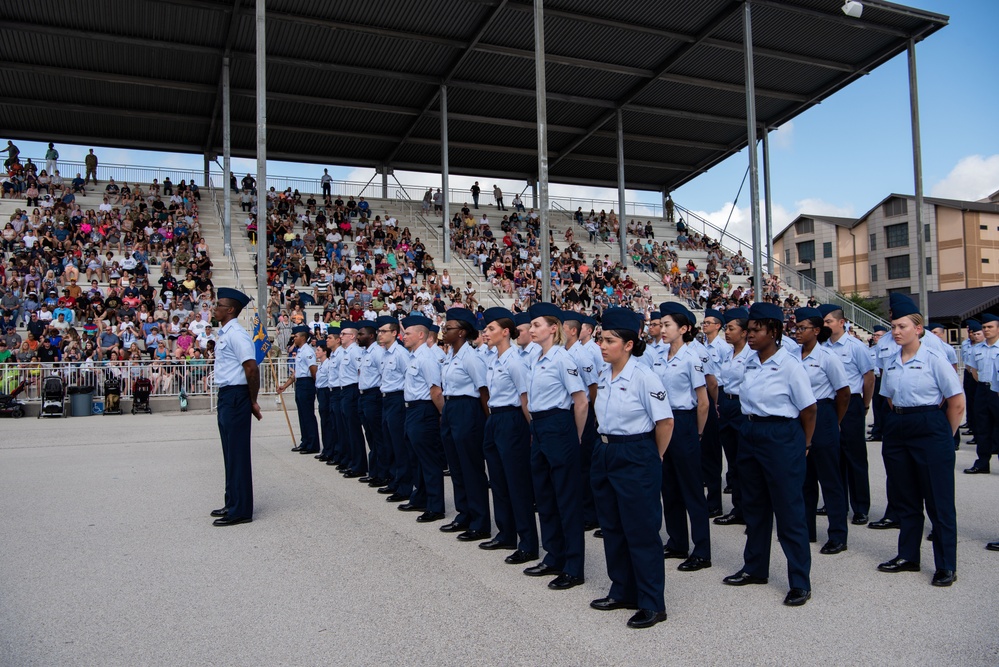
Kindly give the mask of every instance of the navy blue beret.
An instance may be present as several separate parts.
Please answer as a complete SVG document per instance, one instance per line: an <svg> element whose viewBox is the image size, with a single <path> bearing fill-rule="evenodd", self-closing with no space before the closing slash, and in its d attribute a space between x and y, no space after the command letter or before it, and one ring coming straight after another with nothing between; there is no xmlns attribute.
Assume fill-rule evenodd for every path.
<svg viewBox="0 0 999 667"><path fill-rule="evenodd" d="M887 332L888 328L883 325L876 325L872 328L874 333L883 332Z"/></svg>
<svg viewBox="0 0 999 667"><path fill-rule="evenodd" d="M968 330L973 332L982 330L981 322L977 320L973 319L969 319L966 323Z"/></svg>
<svg viewBox="0 0 999 667"><path fill-rule="evenodd" d="M241 307L245 307L250 302L251 297L235 289L226 287L222 287L217 289L217 299L230 299L239 303Z"/></svg>
<svg viewBox="0 0 999 667"><path fill-rule="evenodd" d="M677 302L664 302L660 308L662 316L673 315L681 315L686 318L691 326L696 325L696 318L691 311L681 304Z"/></svg>
<svg viewBox="0 0 999 667"><path fill-rule="evenodd" d="M979 316L983 324L991 322L999 322L999 316L989 313L984 313Z"/></svg>
<svg viewBox="0 0 999 667"><path fill-rule="evenodd" d="M485 310L483 314L483 326L487 325L492 322L502 319L516 320L514 314L508 309L500 307L492 307Z"/></svg>
<svg viewBox="0 0 999 667"><path fill-rule="evenodd" d="M369 320L360 320L355 323L356 329L367 328L377 328L376 322Z"/></svg>
<svg viewBox="0 0 999 667"><path fill-rule="evenodd" d="M731 322L735 320L748 320L749 316L749 313L747 309L743 307L728 309L725 313L725 323Z"/></svg>
<svg viewBox="0 0 999 667"><path fill-rule="evenodd" d="M782 322L784 317L782 309L778 306L773 304L762 302L757 302L752 305L748 312L749 315L748 320L757 320L770 319Z"/></svg>
<svg viewBox="0 0 999 667"><path fill-rule="evenodd" d="M341 327L330 325L327 328L328 335L332 335L339 336L341 332Z"/></svg>
<svg viewBox="0 0 999 667"><path fill-rule="evenodd" d="M815 317L822 319L822 314L819 309L814 308L802 307L794 310L794 317L799 322L803 320Z"/></svg>
<svg viewBox="0 0 999 667"><path fill-rule="evenodd" d="M451 320L464 322L469 324L474 328L477 324L477 319L472 311L466 308L452 308L447 310L445 316L446 320Z"/></svg>
<svg viewBox="0 0 999 667"><path fill-rule="evenodd" d="M890 315L893 320L909 315L915 314L919 314L919 310L912 298L905 294L899 293L892 293L889 298L889 305Z"/></svg>
<svg viewBox="0 0 999 667"><path fill-rule="evenodd" d="M724 323L724 316L722 312L716 309L712 308L706 308L704 314L705 318L711 317L717 319L720 323Z"/></svg>
<svg viewBox="0 0 999 667"><path fill-rule="evenodd" d="M640 333L643 325L643 317L637 313L627 308L613 307L604 311L602 319L602 328L604 331L615 330L627 330Z"/></svg>
<svg viewBox="0 0 999 667"><path fill-rule="evenodd" d="M927 328L929 330L941 329L945 329L946 328L943 324L936 322L930 322Z"/></svg>
<svg viewBox="0 0 999 667"><path fill-rule="evenodd" d="M819 305L817 309L823 318L830 313L838 310L842 310L842 306L835 304L823 304Z"/></svg>
<svg viewBox="0 0 999 667"><path fill-rule="evenodd" d="M292 328L291 332L294 336L294 334L309 334L311 331L310 327L305 325L299 325Z"/></svg>
<svg viewBox="0 0 999 667"><path fill-rule="evenodd" d="M406 328L413 326L422 326L429 329L433 326L433 322L428 318L422 315L412 315L405 318L401 321L402 326Z"/></svg>
<svg viewBox="0 0 999 667"><path fill-rule="evenodd" d="M375 321L376 326L380 328L382 326L394 324L399 325L399 320L393 316L387 315L383 315L377 317Z"/></svg>
<svg viewBox="0 0 999 667"><path fill-rule="evenodd" d="M432 323L428 326L429 331L434 334L438 334L440 331L440 326Z"/></svg>
<svg viewBox="0 0 999 667"><path fill-rule="evenodd" d="M532 320L541 317L553 317L561 321L563 316L563 311L553 304L542 302L534 304L529 308L528 312Z"/></svg>
<svg viewBox="0 0 999 667"><path fill-rule="evenodd" d="M523 324L530 324L531 320L531 315L527 312L521 312L515 314L513 319L516 325L519 326Z"/></svg>

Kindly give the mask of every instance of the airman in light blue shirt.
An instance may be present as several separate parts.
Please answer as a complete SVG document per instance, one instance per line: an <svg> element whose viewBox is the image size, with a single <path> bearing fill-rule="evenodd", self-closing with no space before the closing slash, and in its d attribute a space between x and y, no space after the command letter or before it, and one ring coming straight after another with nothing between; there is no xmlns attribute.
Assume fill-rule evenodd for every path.
<svg viewBox="0 0 999 667"><path fill-rule="evenodd" d="M752 391L744 391L740 394L742 411L747 415L798 418L800 411L816 403L808 375L800 363L792 358L789 352L780 347L766 362L760 362L758 352L751 351L745 366L744 386L751 387Z"/></svg>

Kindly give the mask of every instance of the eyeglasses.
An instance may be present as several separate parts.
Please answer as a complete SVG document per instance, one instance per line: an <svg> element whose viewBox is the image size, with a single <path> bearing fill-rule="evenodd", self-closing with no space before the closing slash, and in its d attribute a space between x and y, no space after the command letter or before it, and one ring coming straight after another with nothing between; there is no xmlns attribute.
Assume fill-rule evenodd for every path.
<svg viewBox="0 0 999 667"><path fill-rule="evenodd" d="M377 333L395 333L390 329L379 329L378 328Z"/></svg>

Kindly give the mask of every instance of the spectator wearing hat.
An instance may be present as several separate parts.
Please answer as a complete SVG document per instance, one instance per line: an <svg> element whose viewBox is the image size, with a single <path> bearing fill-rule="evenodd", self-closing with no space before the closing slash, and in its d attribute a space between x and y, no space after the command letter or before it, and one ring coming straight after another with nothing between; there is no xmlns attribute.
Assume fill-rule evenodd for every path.
<svg viewBox="0 0 999 667"><path fill-rule="evenodd" d="M314 349L309 344L309 326L299 325L292 329L296 349L295 354L294 373L278 389L279 394L294 384L295 388L295 398L302 442L292 450L303 454L320 452L318 425L315 412L316 390L315 381L318 365Z"/></svg>
<svg viewBox="0 0 999 667"><path fill-rule="evenodd" d="M746 363L744 385L754 389L741 395L741 408L747 419L740 433L738 461L747 536L743 568L723 580L725 584L736 586L768 583L773 522L776 517L778 539L787 559L790 590L784 600L786 606L804 605L811 597L810 569L811 561L802 490L805 478L806 456L814 433L816 408L815 401L807 374L801 364L780 346L783 327L783 313L780 306L759 302L750 307L748 321L748 344L752 351Z"/></svg>
<svg viewBox="0 0 999 667"><path fill-rule="evenodd" d="M249 297L233 288L219 288L214 314L221 325L214 364L214 375L218 390L217 414L225 468L225 506L211 512L215 526L229 526L252 521L253 505L252 477L250 443L251 417L261 420L262 416L257 400L259 388L259 374L254 347L250 335L238 322L238 315L249 302Z"/></svg>

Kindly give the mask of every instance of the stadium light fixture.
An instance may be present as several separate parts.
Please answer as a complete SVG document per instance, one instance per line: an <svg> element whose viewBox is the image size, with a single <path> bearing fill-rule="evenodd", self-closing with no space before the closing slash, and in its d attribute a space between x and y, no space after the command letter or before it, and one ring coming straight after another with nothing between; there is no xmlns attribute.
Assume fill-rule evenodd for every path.
<svg viewBox="0 0 999 667"><path fill-rule="evenodd" d="M844 14L852 18L860 18L864 9L864 5L860 2L856 0L845 0L842 10Z"/></svg>

